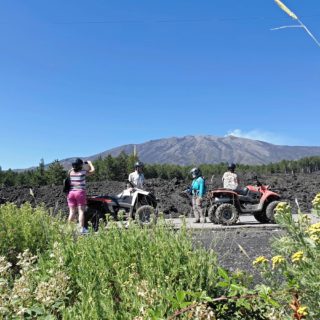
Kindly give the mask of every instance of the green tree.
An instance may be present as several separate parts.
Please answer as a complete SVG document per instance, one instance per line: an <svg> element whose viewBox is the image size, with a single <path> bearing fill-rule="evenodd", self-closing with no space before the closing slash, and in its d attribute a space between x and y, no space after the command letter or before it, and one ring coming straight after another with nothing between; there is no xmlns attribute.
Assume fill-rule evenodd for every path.
<svg viewBox="0 0 320 320"><path fill-rule="evenodd" d="M34 175L32 176L31 183L33 185L41 185L39 186L45 185L47 184L46 177L45 168L44 159L41 159L39 165L34 172Z"/></svg>
<svg viewBox="0 0 320 320"><path fill-rule="evenodd" d="M2 170L2 168L0 165L0 186L4 185L3 184L3 180L4 174Z"/></svg>
<svg viewBox="0 0 320 320"><path fill-rule="evenodd" d="M104 159L106 174L106 179L109 180L117 180L115 179L116 175L116 166L114 158L110 155L109 155Z"/></svg>
<svg viewBox="0 0 320 320"><path fill-rule="evenodd" d="M3 186L7 187L11 186L15 186L17 183L17 179L18 173L14 172L14 171L10 169L6 171L3 178L3 183L2 181Z"/></svg>
<svg viewBox="0 0 320 320"><path fill-rule="evenodd" d="M128 164L128 160L129 156L123 151L119 154L119 156L115 158L115 180L120 181L125 181L128 177L128 170L127 172ZM132 171L132 170L133 169L129 170Z"/></svg>
<svg viewBox="0 0 320 320"><path fill-rule="evenodd" d="M58 160L56 160L50 164L46 172L47 182L48 184L53 185L60 185L62 184L63 180L66 176L67 172L66 171L63 167Z"/></svg>

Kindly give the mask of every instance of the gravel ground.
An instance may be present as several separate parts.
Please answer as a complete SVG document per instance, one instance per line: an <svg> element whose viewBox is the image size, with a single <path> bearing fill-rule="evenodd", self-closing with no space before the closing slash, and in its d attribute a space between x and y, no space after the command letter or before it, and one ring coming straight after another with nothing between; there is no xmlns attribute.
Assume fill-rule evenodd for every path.
<svg viewBox="0 0 320 320"><path fill-rule="evenodd" d="M195 244L214 250L217 254L219 265L230 271L235 271L240 270L245 271L254 276L254 282L257 283L261 280L260 274L253 267L252 263L255 258L259 256L264 256L268 258L272 258L272 249L271 244L273 239L285 233L279 228L272 229L260 228L240 228L235 229L223 230L198 230L194 232Z"/></svg>

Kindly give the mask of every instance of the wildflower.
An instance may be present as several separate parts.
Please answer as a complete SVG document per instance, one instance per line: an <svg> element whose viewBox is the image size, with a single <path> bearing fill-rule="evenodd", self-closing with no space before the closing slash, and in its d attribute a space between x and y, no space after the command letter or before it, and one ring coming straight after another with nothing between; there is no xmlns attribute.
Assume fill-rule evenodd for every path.
<svg viewBox="0 0 320 320"><path fill-rule="evenodd" d="M21 268L20 273L23 274L33 270L35 270L35 268L33 266L35 263L37 259L37 256L32 256L31 252L28 250L30 249L26 249L23 253L19 253L18 255L18 259L17 266L18 264Z"/></svg>
<svg viewBox="0 0 320 320"><path fill-rule="evenodd" d="M304 252L303 251L299 251L295 253L294 253L291 258L292 262L295 263L299 262L299 261L303 260L304 256Z"/></svg>
<svg viewBox="0 0 320 320"><path fill-rule="evenodd" d="M8 271L12 265L10 262L8 262L4 256L1 256L0 259L0 276L1 274L5 275Z"/></svg>
<svg viewBox="0 0 320 320"><path fill-rule="evenodd" d="M290 207L288 203L286 202L281 202L276 206L275 210L277 214L283 214L288 212L289 210L290 212Z"/></svg>
<svg viewBox="0 0 320 320"><path fill-rule="evenodd" d="M49 307L54 306L55 302L62 301L67 298L66 297L68 293L69 289L69 283L70 278L62 271L58 271L54 276L47 281L39 283L35 291L35 299L44 305Z"/></svg>
<svg viewBox="0 0 320 320"><path fill-rule="evenodd" d="M319 243L320 243L320 239L318 235L313 234L313 235L310 236L310 240L311 238L314 242Z"/></svg>
<svg viewBox="0 0 320 320"><path fill-rule="evenodd" d="M297 311L297 312L300 316L304 316L308 315L307 308L306 306L300 306Z"/></svg>
<svg viewBox="0 0 320 320"><path fill-rule="evenodd" d="M276 266L284 263L285 261L284 257L280 255L278 255L273 257L272 258L272 269L275 269Z"/></svg>
<svg viewBox="0 0 320 320"><path fill-rule="evenodd" d="M253 266L267 263L268 261L268 259L263 256L260 256L256 258L253 262Z"/></svg>
<svg viewBox="0 0 320 320"><path fill-rule="evenodd" d="M319 210L320 210L320 193L318 193L312 202L314 209Z"/></svg>
<svg viewBox="0 0 320 320"><path fill-rule="evenodd" d="M14 281L14 285L11 292L11 302L20 301L26 302L32 298L32 292L30 282L30 280L27 274L23 275Z"/></svg>
<svg viewBox="0 0 320 320"><path fill-rule="evenodd" d="M300 216L299 214L299 221L301 224L310 225L311 219L307 214L304 214Z"/></svg>
<svg viewBox="0 0 320 320"><path fill-rule="evenodd" d="M306 232L309 236L312 241L314 241L315 244L320 244L320 223L316 223L316 224L311 225L307 230Z"/></svg>
<svg viewBox="0 0 320 320"><path fill-rule="evenodd" d="M307 232L310 236L314 235L319 236L320 234L320 222L319 222L315 224L313 224L308 228Z"/></svg>

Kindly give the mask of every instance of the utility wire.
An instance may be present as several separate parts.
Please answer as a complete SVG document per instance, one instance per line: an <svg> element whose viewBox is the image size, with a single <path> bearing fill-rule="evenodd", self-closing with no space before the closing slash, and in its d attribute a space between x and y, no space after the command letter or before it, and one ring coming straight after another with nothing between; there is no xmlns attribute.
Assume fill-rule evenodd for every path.
<svg viewBox="0 0 320 320"><path fill-rule="evenodd" d="M33 24L38 24L61 25L81 25L110 24L127 24L150 23L160 23L158 24L167 23L201 23L237 21L242 22L242 21L265 20L270 20L274 21L274 20L279 18L268 16L270 17L264 17L253 16L249 17L235 17L213 18L202 18L180 19L161 18L159 19L117 19L90 21L58 21L39 23L30 23ZM19 24L28 24L28 22L22 22L4 21L0 21L0 24L16 25ZM303 16L303 18L312 17L320 17L320 13L316 14Z"/></svg>

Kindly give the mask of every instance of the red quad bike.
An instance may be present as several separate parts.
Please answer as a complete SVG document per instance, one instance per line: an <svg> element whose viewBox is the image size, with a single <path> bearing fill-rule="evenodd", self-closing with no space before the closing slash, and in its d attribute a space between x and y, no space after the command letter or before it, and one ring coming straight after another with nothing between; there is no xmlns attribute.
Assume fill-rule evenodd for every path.
<svg viewBox="0 0 320 320"><path fill-rule="evenodd" d="M242 190L235 190L220 188L222 189L216 189L209 192L207 197L209 204L208 215L210 220L214 223L228 225L235 224L238 220L240 215L247 214L253 214L256 220L262 223L275 223L274 217L275 209L280 201L280 195L270 190L268 185L261 184L257 177L253 177L256 181L256 185L249 185Z"/></svg>
<svg viewBox="0 0 320 320"><path fill-rule="evenodd" d="M89 222L91 222L94 230L97 231L99 227L99 223L100 219L106 221L106 215L110 215L114 220L118 220L118 213L120 210L125 212L127 219L131 218L138 221L142 225L147 225L156 222L157 214L157 200L151 192L136 188L128 181L126 182L131 186L117 195L105 195L87 196L87 209L85 215L85 227L88 227Z"/></svg>

